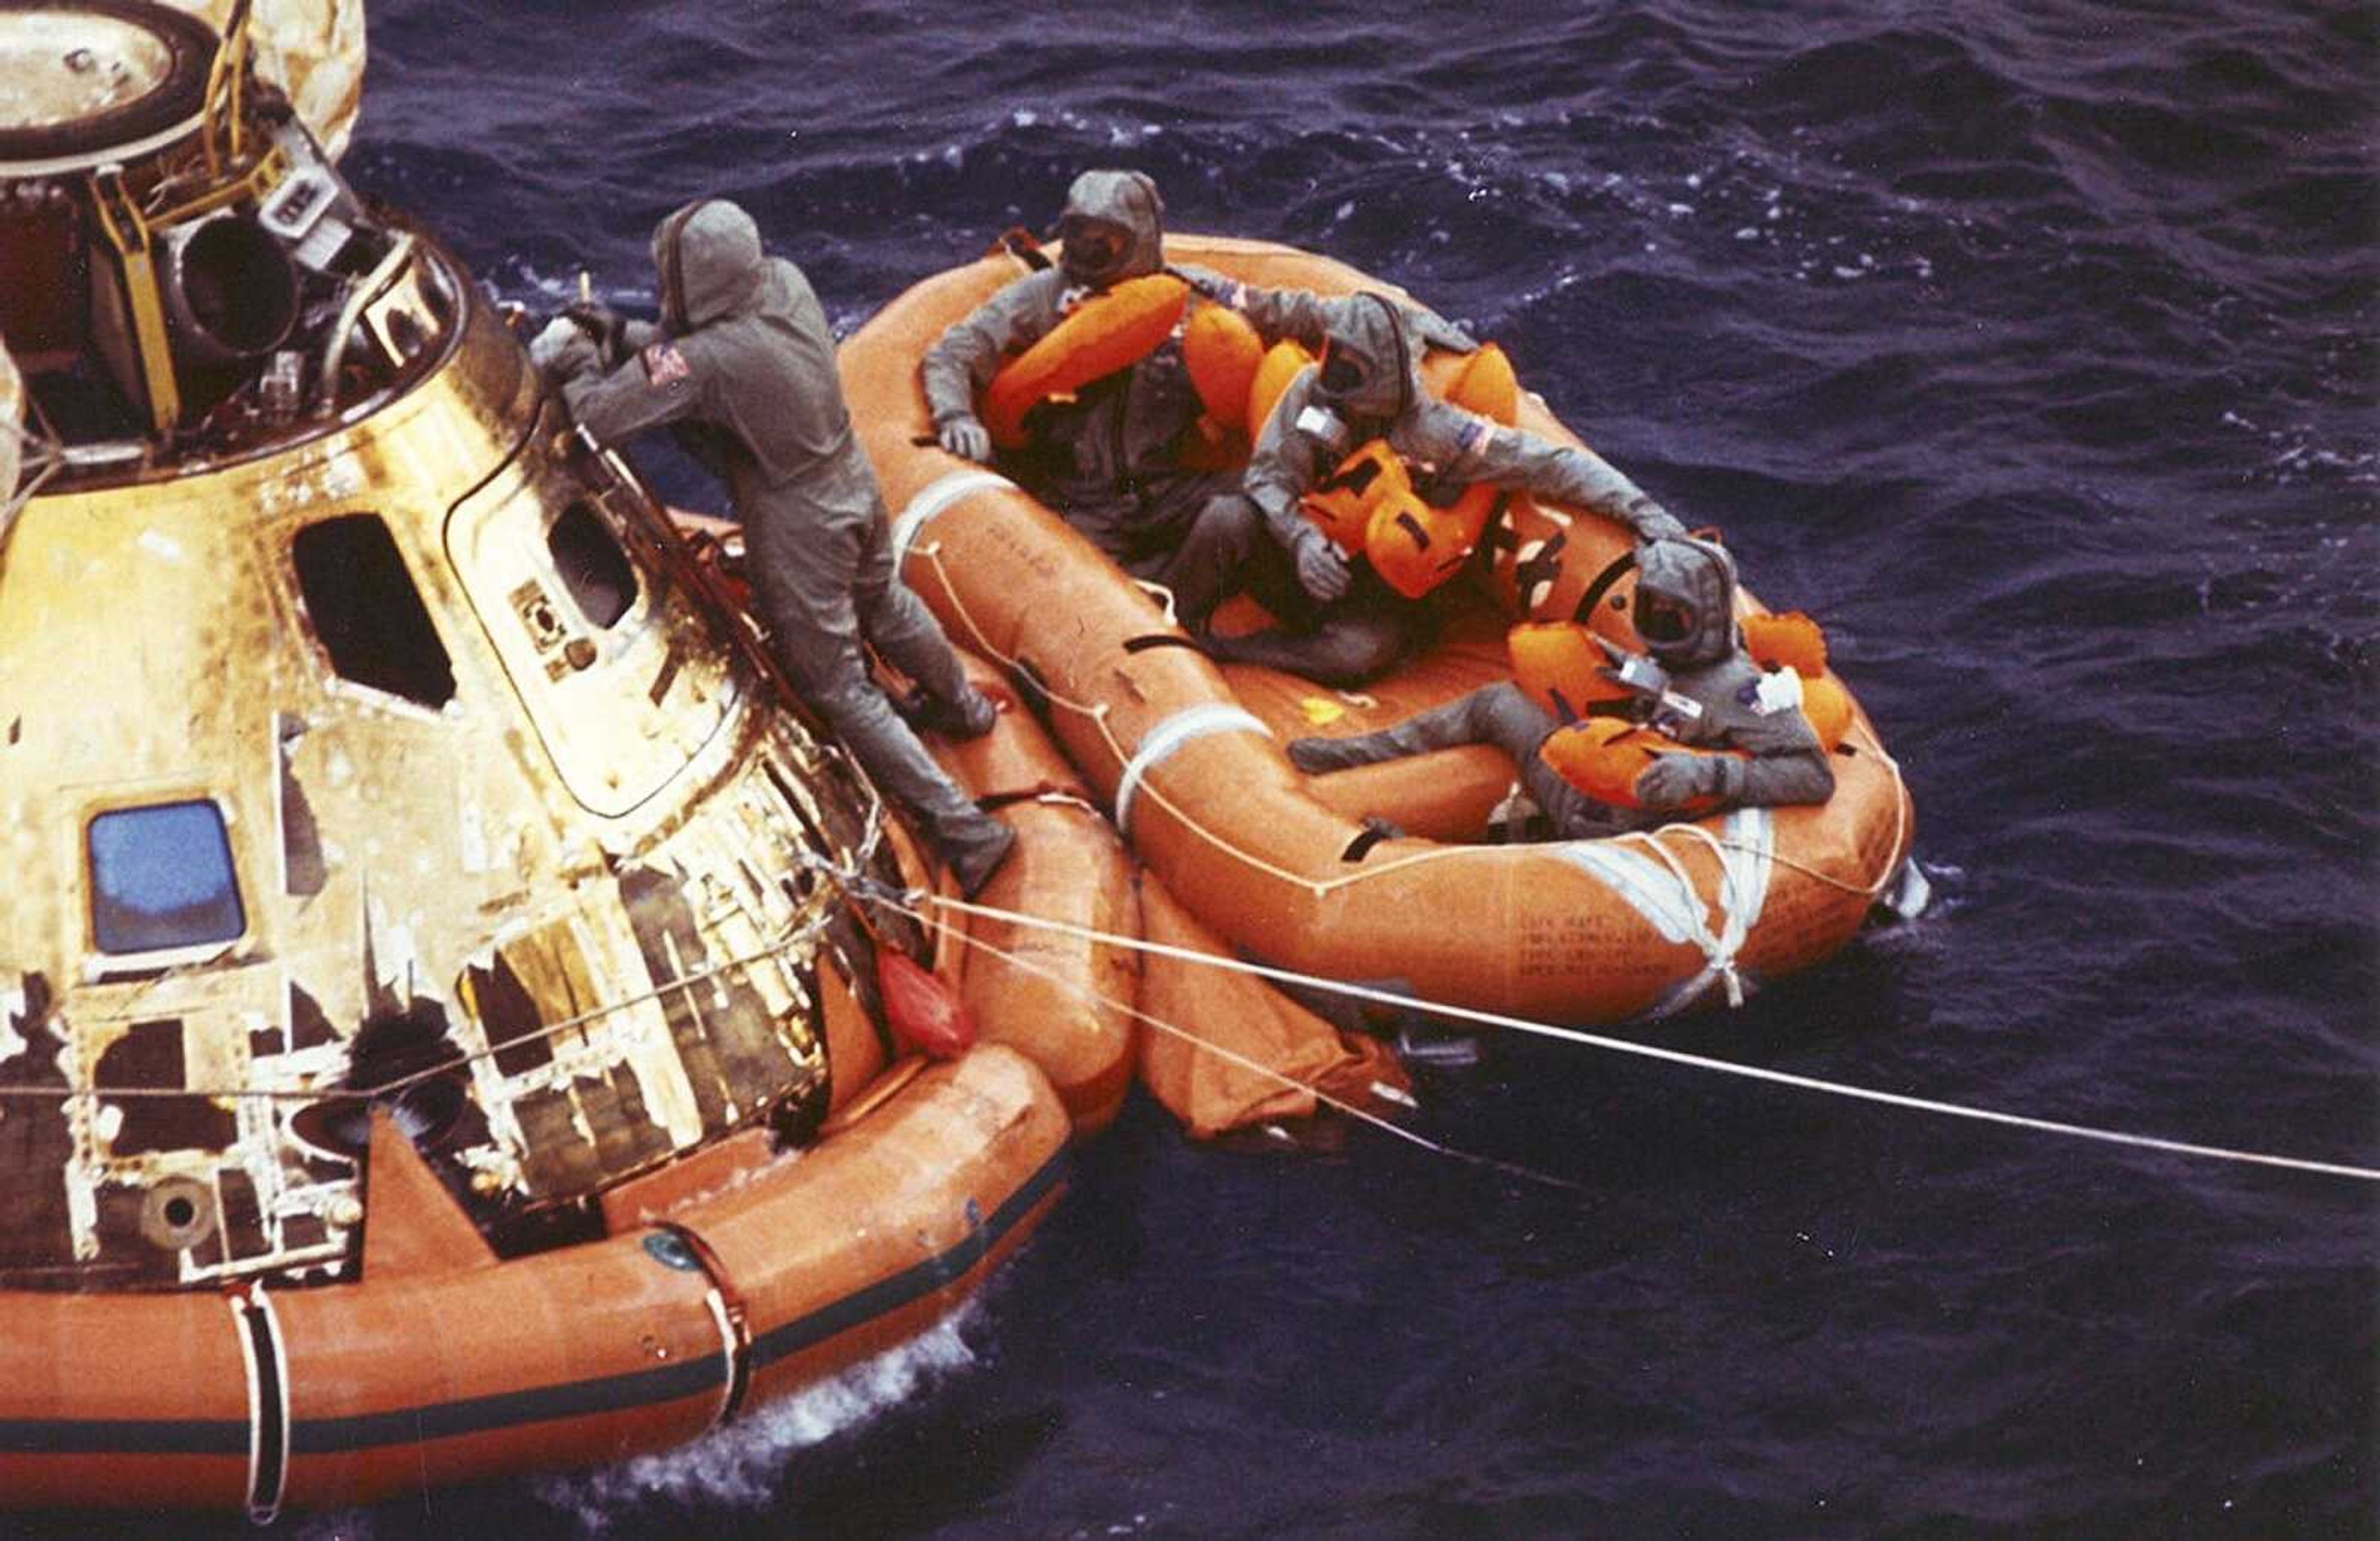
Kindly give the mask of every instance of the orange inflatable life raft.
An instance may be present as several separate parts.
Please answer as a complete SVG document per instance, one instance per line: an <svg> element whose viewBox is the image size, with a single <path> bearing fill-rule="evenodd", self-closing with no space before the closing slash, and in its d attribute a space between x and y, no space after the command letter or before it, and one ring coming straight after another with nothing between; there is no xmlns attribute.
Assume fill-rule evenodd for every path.
<svg viewBox="0 0 2380 1541"><path fill-rule="evenodd" d="M1500 751L1481 745L1313 778L1299 773L1281 752L1287 737L1380 728L1509 673L1504 636L1518 620L1578 621L1621 646L1641 647L1627 624L1632 534L1592 513L1510 499L1479 588L1457 595L1434 642L1358 694L1336 692L1261 667L1217 667L1169 623L1157 602L1027 493L994 472L912 442L928 419L916 367L934 339L1015 274L1011 261L995 257L927 279L878 312L841 350L845 390L892 509L905 576L956 638L1009 672L1152 875L1223 940L1267 963L1326 978L1398 981L1417 997L1556 1022L1610 1022L1740 994L1749 980L1811 966L1850 940L1906 856L1914 821L1905 789L1873 730L1852 702L1830 802L1819 807L1736 809L1639 836L1526 844L1483 843L1489 815L1512 791L1516 770ZM1383 285L1342 263L1264 243L1177 235L1172 253L1254 285L1345 294ZM1533 398L1515 394L1517 426L1560 443L1579 443ZM1433 354L1424 376L1442 393L1463 360ZM1216 621L1226 629L1257 620L1242 602Z"/></svg>
<svg viewBox="0 0 2380 1541"><path fill-rule="evenodd" d="M1085 299L1072 313L997 372L985 394L984 419L996 445L1011 449L1025 443L1024 418L1032 407L1047 398L1072 393L1140 360L1167 340L1180 323L1190 294L1187 284L1169 274L1156 273L1126 280Z"/></svg>

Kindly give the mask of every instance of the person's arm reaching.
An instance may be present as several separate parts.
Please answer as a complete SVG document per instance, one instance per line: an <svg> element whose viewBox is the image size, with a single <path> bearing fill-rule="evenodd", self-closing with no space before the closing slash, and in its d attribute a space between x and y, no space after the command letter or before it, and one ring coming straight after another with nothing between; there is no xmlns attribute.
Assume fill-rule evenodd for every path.
<svg viewBox="0 0 2380 1541"><path fill-rule="evenodd" d="M975 411L977 393L987 387L1005 358L1038 340L1055 322L1055 270L1017 279L944 332L926 354L919 370L924 392L940 443L950 452L978 462L991 459L991 438Z"/></svg>

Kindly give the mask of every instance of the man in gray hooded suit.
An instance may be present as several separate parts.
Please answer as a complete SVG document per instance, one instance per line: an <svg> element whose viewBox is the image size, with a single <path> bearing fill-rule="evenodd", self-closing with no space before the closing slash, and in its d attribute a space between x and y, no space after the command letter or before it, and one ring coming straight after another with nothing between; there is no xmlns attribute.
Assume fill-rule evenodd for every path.
<svg viewBox="0 0 2380 1541"><path fill-rule="evenodd" d="M1128 369L1094 382L1067 402L1047 402L1029 419L1032 443L1012 462L1032 491L1128 573L1170 587L1182 622L1195 630L1221 596L1249 544L1236 473L1184 471L1176 460L1176 443L1202 411L1177 341L1169 341ZM1183 278L1206 299L1241 310L1268 343L1291 336L1318 346L1331 303L1307 292L1255 288L1198 266L1167 266L1163 248L1163 203L1154 181L1143 172L1101 169L1084 172L1072 183L1056 229L1062 245L1056 265L1018 278L944 333L921 361L921 382L942 447L967 459L990 461L993 445L974 405L1006 359L1047 335L1084 299L1126 279L1165 271ZM1473 341L1434 314L1403 311L1416 334L1444 346L1468 350Z"/></svg>
<svg viewBox="0 0 2380 1541"><path fill-rule="evenodd" d="M662 424L677 424L686 445L724 481L745 528L752 588L782 668L881 788L922 817L929 840L972 897L1014 846L1014 831L980 810L937 766L869 675L862 637L922 687L928 722L963 737L990 731L995 705L969 686L944 633L893 571L887 513L872 470L850 426L828 323L808 281L792 261L766 255L754 220L733 201L710 198L688 204L662 222L651 239L663 311L660 326L617 322L599 311L555 322L531 350L582 426L608 443Z"/></svg>
<svg viewBox="0 0 2380 1541"><path fill-rule="evenodd" d="M1242 540L1243 579L1284 624L1237 637L1208 637L1203 645L1216 659L1270 666L1338 686L1357 685L1390 668L1426 622L1427 606L1390 588L1360 560L1351 564L1299 507L1351 450L1378 438L1449 489L1484 481L1595 512L1628 526L1642 542L1685 533L1680 521L1598 456L1493 422L1433 398L1422 383L1417 364L1425 343L1438 340L1416 329L1414 312L1378 294L1365 293L1323 302L1323 353L1318 362L1293 378L1258 436L1242 485L1261 523L1240 528L1266 539Z"/></svg>
<svg viewBox="0 0 2380 1541"><path fill-rule="evenodd" d="M1555 839L1589 838L1659 825L1694 799L1713 795L1730 807L1823 803L1834 791L1833 771L1799 704L1798 682L1790 670L1766 674L1743 649L1733 607L1735 571L1731 556L1716 542L1681 536L1653 540L1642 549L1633 614L1639 634L1668 677L1638 698L1642 720L1687 746L1741 750L1748 757L1660 754L1638 775L1633 788L1640 808L1615 808L1588 796L1561 777L1536 752L1560 725L1513 683L1490 685L1385 730L1342 738L1301 737L1285 746L1289 758L1303 770L1316 774L1467 744L1492 743L1514 758L1524 788L1548 818Z"/></svg>

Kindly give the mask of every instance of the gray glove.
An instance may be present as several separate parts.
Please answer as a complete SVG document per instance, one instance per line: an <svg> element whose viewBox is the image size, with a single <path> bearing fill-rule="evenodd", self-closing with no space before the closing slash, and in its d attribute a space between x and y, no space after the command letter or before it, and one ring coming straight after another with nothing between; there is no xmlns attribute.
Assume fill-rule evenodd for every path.
<svg viewBox="0 0 2380 1541"><path fill-rule="evenodd" d="M992 445L988 429L973 415L963 415L951 418L938 426L938 437L941 447L952 454L972 461L988 464L992 457Z"/></svg>
<svg viewBox="0 0 2380 1541"><path fill-rule="evenodd" d="M1645 547L1658 540L1682 538L1688 534L1686 527L1664 507L1650 498L1645 496L1633 504L1627 512L1638 537L1637 555L1641 565Z"/></svg>
<svg viewBox="0 0 2380 1541"><path fill-rule="evenodd" d="M558 384L588 372L600 371L603 365L599 346L585 329L567 316L557 316L533 339L529 346L530 359L549 384Z"/></svg>
<svg viewBox="0 0 2380 1541"><path fill-rule="evenodd" d="M628 351L625 343L626 322L607 306L595 300L574 302L564 309L563 315L573 322L595 341L601 368L608 372L625 359Z"/></svg>
<svg viewBox="0 0 2380 1541"><path fill-rule="evenodd" d="M1428 346L1458 353L1470 353L1478 349L1479 344L1463 330L1432 311L1416 307L1414 313L1420 337Z"/></svg>
<svg viewBox="0 0 2380 1541"><path fill-rule="evenodd" d="M1740 770L1741 762L1727 757L1661 753L1637 777L1633 787L1639 805L1649 811L1676 810L1697 797L1730 795L1731 770Z"/></svg>
<svg viewBox="0 0 2380 1541"><path fill-rule="evenodd" d="M1293 549L1296 577L1302 588L1318 603L1329 604L1344 596L1353 578L1347 563L1327 537L1310 524L1301 523Z"/></svg>

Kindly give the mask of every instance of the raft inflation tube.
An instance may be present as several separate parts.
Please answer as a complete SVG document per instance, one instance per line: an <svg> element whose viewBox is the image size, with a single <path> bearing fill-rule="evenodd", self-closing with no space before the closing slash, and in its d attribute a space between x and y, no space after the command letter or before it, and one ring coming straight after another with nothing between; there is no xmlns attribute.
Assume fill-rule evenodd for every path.
<svg viewBox="0 0 2380 1541"><path fill-rule="evenodd" d="M1514 788L1513 766L1497 750L1478 746L1309 779L1288 765L1285 738L1376 729L1511 673L1504 636L1517 621L1577 622L1617 645L1642 648L1628 624L1631 536L1605 519L1508 496L1479 532L1478 601L1452 615L1432 647L1360 693L1340 693L1258 667L1217 668L1172 626L1157 602L1006 478L929 447L917 362L941 332L1018 274L1013 261L996 256L924 281L879 312L841 351L845 388L899 527L905 576L961 644L1002 662L1138 853L1181 903L1248 956L1330 979L1387 981L1428 1000L1560 1022L1609 1022L1679 1009L1815 963L1845 945L1908 854L1914 816L1895 767L1849 694L1833 798L1822 807L1737 809L1643 836L1521 844L1482 843L1490 815ZM1251 284L1345 294L1383 285L1343 264L1281 247L1223 238L1172 237L1170 255ZM1251 382L1250 432L1299 363L1293 351L1276 346ZM1577 444L1538 399L1506 394L1520 428ZM1434 391L1448 394L1465 360L1433 353L1424 370ZM1495 363L1480 362L1471 387L1500 402Z"/></svg>

